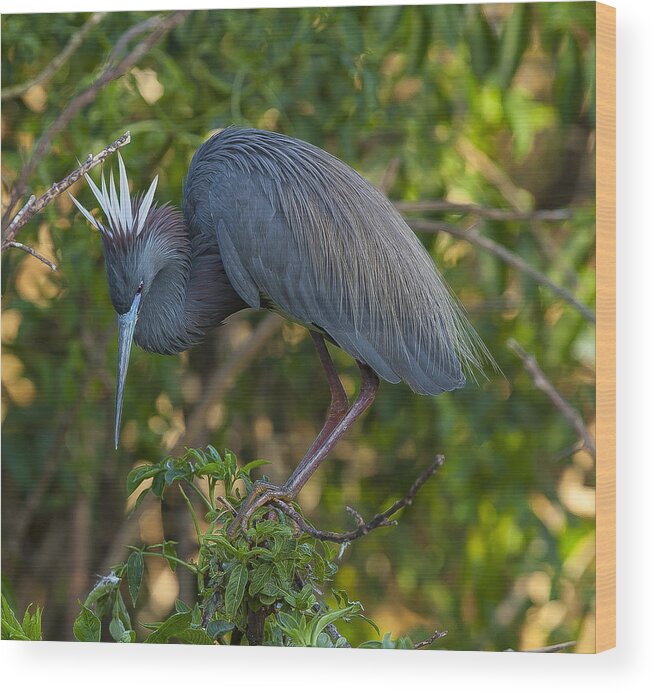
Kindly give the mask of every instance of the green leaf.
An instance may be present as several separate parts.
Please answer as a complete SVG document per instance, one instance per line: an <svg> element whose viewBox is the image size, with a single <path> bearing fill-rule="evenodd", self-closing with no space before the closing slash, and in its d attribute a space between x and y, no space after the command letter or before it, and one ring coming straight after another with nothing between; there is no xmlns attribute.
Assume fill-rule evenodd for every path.
<svg viewBox="0 0 655 693"><path fill-rule="evenodd" d="M182 600L176 598L175 603L175 609L177 613L187 613L191 611L190 607L183 602Z"/></svg>
<svg viewBox="0 0 655 693"><path fill-rule="evenodd" d="M177 636L182 642L197 645L214 645L214 639L207 634L202 628L188 628Z"/></svg>
<svg viewBox="0 0 655 693"><path fill-rule="evenodd" d="M208 475L213 475L220 476L222 471L221 466L218 462L211 462L196 468L195 473L197 476Z"/></svg>
<svg viewBox="0 0 655 693"><path fill-rule="evenodd" d="M22 624L22 628L24 633L28 639L33 641L42 640L42 615L43 609L40 607L36 607L33 615L29 612L33 604L29 604L25 611Z"/></svg>
<svg viewBox="0 0 655 693"><path fill-rule="evenodd" d="M572 34L567 34L562 39L557 59L557 69L553 86L554 98L554 104L559 114L560 122L564 125L569 125L579 120L584 94L584 74L583 60L578 42Z"/></svg>
<svg viewBox="0 0 655 693"><path fill-rule="evenodd" d="M225 593L225 606L226 612L229 618L234 618L242 602L248 577L248 571L245 565L241 564L237 564L232 570L229 577Z"/></svg>
<svg viewBox="0 0 655 693"><path fill-rule="evenodd" d="M119 589L116 593L112 614L113 618L120 620L123 625L125 630L131 629L131 620L121 593Z"/></svg>
<svg viewBox="0 0 655 693"><path fill-rule="evenodd" d="M215 461L220 462L222 461L221 457L217 450L211 445L207 445L207 449L211 458Z"/></svg>
<svg viewBox="0 0 655 693"><path fill-rule="evenodd" d="M509 17L504 24L500 42L500 53L495 75L496 82L502 90L506 90L509 86L519 65L530 40L531 13L528 4L515 4Z"/></svg>
<svg viewBox="0 0 655 693"><path fill-rule="evenodd" d="M344 617L355 613L357 609L354 604L349 606L335 611L326 613L312 621L308 640L310 645L311 646L315 646L318 635L323 631L325 627Z"/></svg>
<svg viewBox="0 0 655 693"><path fill-rule="evenodd" d="M232 476L234 476L237 470L237 459L235 455L232 451L226 450L225 453L224 458L226 465L228 473Z"/></svg>
<svg viewBox="0 0 655 693"><path fill-rule="evenodd" d="M470 5L465 8L466 18L463 29L466 43L471 55L471 68L479 81L483 81L486 77L493 64L493 59L497 49L497 41L494 32L487 19L485 14L479 6Z"/></svg>
<svg viewBox="0 0 655 693"><path fill-rule="evenodd" d="M101 634L101 624L100 620L90 608L80 603L81 611L73 625L73 632L76 639L81 642L99 642Z"/></svg>
<svg viewBox="0 0 655 693"><path fill-rule="evenodd" d="M261 459L257 459L248 463L241 468L240 472L248 476L249 476L251 471L264 465L271 464L270 460Z"/></svg>
<svg viewBox="0 0 655 693"><path fill-rule="evenodd" d="M2 639L27 639L23 632L23 630L8 602L3 593L2 598Z"/></svg>
<svg viewBox="0 0 655 693"><path fill-rule="evenodd" d="M150 464L146 465L141 465L136 467L129 472L126 482L127 490L127 494L130 495L145 479L155 477L160 471L157 466Z"/></svg>
<svg viewBox="0 0 655 693"><path fill-rule="evenodd" d="M30 614L31 604L26 608L23 618L22 625L17 619L9 603L3 593L2 598L2 626L1 633L2 639L11 640L42 640L42 625L41 623L42 611L41 607L37 607L34 614Z"/></svg>
<svg viewBox="0 0 655 693"><path fill-rule="evenodd" d="M113 639L117 642L122 642L123 637L126 631L125 627L119 618L113 617L109 625L109 631Z"/></svg>
<svg viewBox="0 0 655 693"><path fill-rule="evenodd" d="M175 573L177 566L177 562L173 560L168 560L168 557L177 558L177 555L175 547L176 542L172 541L164 541L162 547L162 554L167 557L167 561L171 570Z"/></svg>
<svg viewBox="0 0 655 693"><path fill-rule="evenodd" d="M99 602L103 597L107 597L117 590L120 584L121 580L113 571L108 575L103 577L99 580L85 599L84 604L88 607L95 603Z"/></svg>
<svg viewBox="0 0 655 693"><path fill-rule="evenodd" d="M165 478L163 473L158 473L153 479L151 488L151 492L158 498L162 498L165 486Z"/></svg>
<svg viewBox="0 0 655 693"><path fill-rule="evenodd" d="M127 575L128 587L133 606L135 606L137 601L142 581L144 570L144 560L141 552L137 551L132 553L129 557L127 563Z"/></svg>
<svg viewBox="0 0 655 693"><path fill-rule="evenodd" d="M278 621L283 630L287 632L298 629L300 624L296 615L285 612L278 612L277 617Z"/></svg>
<svg viewBox="0 0 655 693"><path fill-rule="evenodd" d="M175 480L179 479L183 479L189 475L189 468L179 468L173 467L168 469L167 469L164 475L164 478L166 485L171 485Z"/></svg>
<svg viewBox="0 0 655 693"><path fill-rule="evenodd" d="M217 534L212 534L211 532L202 536L203 541L215 543L225 550L228 554L233 555L238 553L236 547L225 538L221 535Z"/></svg>
<svg viewBox="0 0 655 693"><path fill-rule="evenodd" d="M250 575L249 594L253 596L262 591L265 586L270 582L273 574L273 565L270 563L262 563L253 570Z"/></svg>
<svg viewBox="0 0 655 693"><path fill-rule="evenodd" d="M218 620L216 621L212 621L208 624L207 628L207 632L209 636L215 640L224 635L234 630L234 624L224 620Z"/></svg>
<svg viewBox="0 0 655 693"><path fill-rule="evenodd" d="M172 637L178 636L189 628L191 623L192 615L190 611L185 613L176 613L171 616L154 630L145 640L146 643L166 643Z"/></svg>
<svg viewBox="0 0 655 693"><path fill-rule="evenodd" d="M142 490L136 500L133 507L129 512L128 517L132 515L137 509L141 504L145 498L151 491L151 486Z"/></svg>

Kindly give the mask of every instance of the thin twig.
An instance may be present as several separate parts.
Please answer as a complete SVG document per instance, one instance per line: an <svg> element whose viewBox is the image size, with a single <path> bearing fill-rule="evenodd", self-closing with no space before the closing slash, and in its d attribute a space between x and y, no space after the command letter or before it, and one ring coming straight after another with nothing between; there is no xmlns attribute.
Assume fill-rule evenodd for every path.
<svg viewBox="0 0 655 693"><path fill-rule="evenodd" d="M510 648L507 649L506 652L528 653L553 653L560 652L566 649L568 649L576 645L578 643L575 641L570 641L562 643L551 645L540 648L525 650L514 650Z"/></svg>
<svg viewBox="0 0 655 693"><path fill-rule="evenodd" d="M93 14L81 28L73 34L64 49L52 60L47 65L37 76L20 84L5 88L0 94L0 99L3 101L20 96L36 85L43 84L50 80L57 72L68 60L80 46L84 38L89 31L100 23L107 13L105 12L98 12Z"/></svg>
<svg viewBox="0 0 655 693"><path fill-rule="evenodd" d="M430 645L435 641L444 637L448 635L448 631L443 631L435 630L433 634L428 638L414 645L414 649L420 649L426 647Z"/></svg>
<svg viewBox="0 0 655 693"><path fill-rule="evenodd" d="M2 221L4 228L15 205L24 193L28 182L36 167L48 150L53 140L70 122L79 111L94 100L99 92L108 84L124 74L137 62L167 33L184 19L191 10L180 10L162 17L152 32L142 41L135 46L118 64L108 65L97 79L88 87L77 94L68 104L42 136L29 162L25 165L13 187L10 201Z"/></svg>
<svg viewBox="0 0 655 693"><path fill-rule="evenodd" d="M572 218L572 211L568 209L538 210L531 211L513 210L486 207L473 204L461 204L444 201L423 200L419 201L398 201L393 204L402 214L409 213L438 212L442 213L469 214L496 221L563 221Z"/></svg>
<svg viewBox="0 0 655 693"><path fill-rule="evenodd" d="M13 238L18 228L24 225L23 219L24 217L32 207L36 201L36 195L31 195L28 200L17 213L5 233L2 234L4 239L5 235L7 239Z"/></svg>
<svg viewBox="0 0 655 693"><path fill-rule="evenodd" d="M527 353L513 338L508 341L508 346L518 357L531 377L536 387L546 394L554 405L561 413L570 425L578 434L582 440L585 447L595 460L596 453L595 443L584 423L580 414L574 409L549 380L544 373L533 355Z"/></svg>
<svg viewBox="0 0 655 693"><path fill-rule="evenodd" d="M157 26L161 19L161 15L155 15L133 26L129 29L119 38L106 62L106 66L108 67L114 64L130 42L137 36L144 33Z"/></svg>
<svg viewBox="0 0 655 693"><path fill-rule="evenodd" d="M130 135L129 131L95 155L89 155L85 162L58 182L53 184L46 192L37 199L32 195L27 203L14 218L3 233L2 248L3 252L7 247L19 247L34 255L50 266L55 271L55 266L30 248L16 243L14 239L18 231L49 204L52 200L67 189L89 171L101 163L109 156L123 146L130 143Z"/></svg>
<svg viewBox="0 0 655 693"><path fill-rule="evenodd" d="M445 459L443 455L437 455L433 461L415 481L405 496L397 501L386 511L377 515L366 524L361 517L350 508L349 513L356 515L357 528L348 532L341 533L316 529L305 520L299 512L286 502L278 499L271 502L295 522L302 531L320 540L343 544L354 540L379 527L395 525L396 521L389 519L399 510L412 504L414 498L422 486L443 466Z"/></svg>
<svg viewBox="0 0 655 693"><path fill-rule="evenodd" d="M30 246L28 246L16 241L10 241L7 243L7 247L13 247L21 250L31 255L49 267L53 272L57 271L57 266L51 261L42 255L40 253Z"/></svg>
<svg viewBox="0 0 655 693"><path fill-rule="evenodd" d="M380 191L386 195L393 186L396 180L402 162L400 157L393 157L389 162L383 173L381 183L380 181L379 187Z"/></svg>
<svg viewBox="0 0 655 693"><path fill-rule="evenodd" d="M595 324L596 320L595 313L588 307L582 303L566 289L558 285L540 271L534 268L521 257L500 244L474 231L474 227L462 229L450 224L421 219L406 220L415 230L433 233L445 232L455 237L463 239L493 254L511 266L533 278L536 282L545 286L578 310L588 321Z"/></svg>

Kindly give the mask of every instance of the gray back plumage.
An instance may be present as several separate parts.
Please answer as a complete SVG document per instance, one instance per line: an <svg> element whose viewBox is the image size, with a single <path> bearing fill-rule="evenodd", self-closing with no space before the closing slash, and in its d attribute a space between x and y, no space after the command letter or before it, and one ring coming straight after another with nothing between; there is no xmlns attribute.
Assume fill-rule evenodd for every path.
<svg viewBox="0 0 655 693"><path fill-rule="evenodd" d="M482 360L492 360L435 267L430 255L385 196L347 165L317 147L289 137L265 131L229 128L212 137L194 154L186 184L184 212L192 234L208 234L216 239L230 284L247 304L255 308L270 302L283 313L300 322L319 328L353 357L369 365L388 382L406 381L415 392L433 394L463 386L466 370L479 369Z"/></svg>

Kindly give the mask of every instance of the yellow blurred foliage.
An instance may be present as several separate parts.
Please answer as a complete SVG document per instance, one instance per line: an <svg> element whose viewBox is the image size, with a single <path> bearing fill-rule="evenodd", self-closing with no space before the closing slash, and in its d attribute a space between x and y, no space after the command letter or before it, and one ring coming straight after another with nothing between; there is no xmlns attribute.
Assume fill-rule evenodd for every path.
<svg viewBox="0 0 655 693"><path fill-rule="evenodd" d="M48 96L47 92L43 86L38 84L30 88L22 95L22 99L29 109L37 113L42 113L47 106Z"/></svg>
<svg viewBox="0 0 655 693"><path fill-rule="evenodd" d="M135 79L138 91L146 102L151 105L157 102L164 95L164 88L157 78L157 73L150 68L141 69L134 67L131 72Z"/></svg>

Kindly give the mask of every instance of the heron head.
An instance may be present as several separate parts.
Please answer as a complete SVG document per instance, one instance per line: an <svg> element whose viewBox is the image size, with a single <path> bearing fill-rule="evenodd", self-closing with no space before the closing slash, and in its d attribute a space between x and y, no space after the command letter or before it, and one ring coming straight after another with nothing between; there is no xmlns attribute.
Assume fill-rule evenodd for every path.
<svg viewBox="0 0 655 693"><path fill-rule="evenodd" d="M131 198L125 166L119 152L119 188L117 192L112 171L107 185L103 173L100 189L87 174L86 179L104 214L106 224L102 223L71 195L72 200L83 215L102 236L109 290L113 305L118 315L119 330L115 428L115 444L117 448L119 435L125 382L132 343L140 313L149 301L149 295L161 272L174 258L177 251L170 238L174 231L181 223L181 214L168 205L157 206L153 201L158 179L154 179L146 194Z"/></svg>

